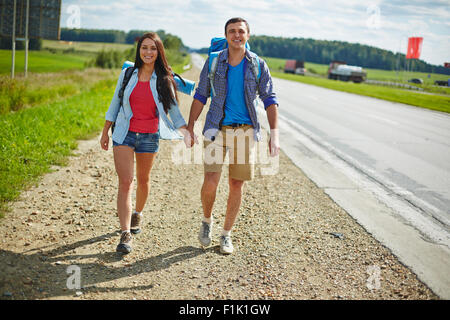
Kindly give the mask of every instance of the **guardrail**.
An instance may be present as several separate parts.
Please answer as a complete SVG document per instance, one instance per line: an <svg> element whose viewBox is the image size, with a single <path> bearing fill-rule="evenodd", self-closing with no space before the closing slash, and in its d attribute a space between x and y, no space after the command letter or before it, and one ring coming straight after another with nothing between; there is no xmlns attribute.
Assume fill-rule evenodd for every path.
<svg viewBox="0 0 450 320"><path fill-rule="evenodd" d="M389 86L396 87L400 87L413 90L424 91L424 89L419 87L413 86L408 84L395 82L387 81L369 80L367 80L363 83L371 84Z"/></svg>

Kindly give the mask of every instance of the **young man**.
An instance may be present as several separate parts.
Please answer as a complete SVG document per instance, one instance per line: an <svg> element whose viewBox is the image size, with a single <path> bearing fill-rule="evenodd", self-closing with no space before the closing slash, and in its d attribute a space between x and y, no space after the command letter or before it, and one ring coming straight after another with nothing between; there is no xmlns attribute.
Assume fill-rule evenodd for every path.
<svg viewBox="0 0 450 320"><path fill-rule="evenodd" d="M226 153L230 151L229 178L229 193L225 220L220 239L220 251L224 254L230 254L234 251L230 235L240 207L244 182L252 179L254 170L253 160L256 146L254 142L261 140L260 125L257 116L257 93L263 101L271 131L271 137L269 141L269 149L271 156L277 156L279 152L279 142L277 126L277 110L278 104L275 94L272 90L272 81L269 70L265 62L253 53L247 50L245 46L250 37L249 24L243 18L232 18L225 24L225 36L229 47L220 52L217 58L217 66L213 82L214 92L203 131L205 152L204 169L204 180L201 192L201 198L204 216L199 234L199 241L203 247L210 245L213 219L211 214L221 173L222 164ZM186 141L191 148L196 140L193 130L195 122L201 113L211 93L211 85L209 77L209 61L207 60L201 72L199 83L190 111L189 123L187 129L190 134L190 141ZM252 61L259 59L260 77L255 72L255 65ZM245 139L252 140L245 143Z"/></svg>

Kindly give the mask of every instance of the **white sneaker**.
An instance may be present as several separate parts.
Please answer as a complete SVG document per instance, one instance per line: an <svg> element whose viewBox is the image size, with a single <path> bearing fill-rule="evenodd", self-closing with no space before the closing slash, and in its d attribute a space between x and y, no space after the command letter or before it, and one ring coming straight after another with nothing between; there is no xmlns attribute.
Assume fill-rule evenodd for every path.
<svg viewBox="0 0 450 320"><path fill-rule="evenodd" d="M223 236L223 234L220 238L220 252L223 254L229 254L233 253L234 248L230 236Z"/></svg>
<svg viewBox="0 0 450 320"><path fill-rule="evenodd" d="M203 247L206 247L210 245L212 240L211 233L212 228L212 224L213 223L209 224L206 222L202 221L202 223L198 236L200 243Z"/></svg>

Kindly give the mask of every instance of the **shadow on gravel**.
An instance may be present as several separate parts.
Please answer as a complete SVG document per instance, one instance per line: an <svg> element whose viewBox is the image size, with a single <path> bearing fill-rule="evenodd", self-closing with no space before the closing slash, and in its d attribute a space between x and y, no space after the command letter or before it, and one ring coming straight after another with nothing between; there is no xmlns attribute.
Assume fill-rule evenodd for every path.
<svg viewBox="0 0 450 320"><path fill-rule="evenodd" d="M130 285L126 287L118 287L117 285L96 287L98 284L138 275L142 273L155 272L168 268L173 264L187 260L209 252L218 252L218 248L212 247L205 250L197 247L189 246L180 247L171 251L131 263L127 262L122 254L114 252L105 252L93 254L70 254L71 251L117 236L118 232L113 232L45 251L45 248L37 248L21 253L17 253L0 249L0 299L46 299L54 297L63 297L68 298L76 296L75 292L80 291L84 294L91 292L122 292L138 290L147 290L161 284L155 283L144 285L133 285L130 279ZM68 271L68 266L75 266L79 267L81 289L73 288L68 288L69 279L74 274ZM83 262L84 259L95 259L95 262Z"/></svg>

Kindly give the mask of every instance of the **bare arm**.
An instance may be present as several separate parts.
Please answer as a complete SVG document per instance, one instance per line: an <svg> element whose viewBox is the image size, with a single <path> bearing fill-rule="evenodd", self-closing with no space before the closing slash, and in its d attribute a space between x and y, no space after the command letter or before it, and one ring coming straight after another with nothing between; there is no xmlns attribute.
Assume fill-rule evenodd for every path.
<svg viewBox="0 0 450 320"><path fill-rule="evenodd" d="M186 128L190 135L190 144L191 145L187 144L188 147L192 147L194 143L198 143L197 139L193 131L195 122L196 122L202 111L204 106L204 104L200 101L196 99L193 99L193 100L190 111L189 120L188 124Z"/></svg>
<svg viewBox="0 0 450 320"><path fill-rule="evenodd" d="M104 126L100 140L100 144L102 148L103 149L107 151L108 150L109 142L109 137L108 132L113 122L106 120Z"/></svg>
<svg viewBox="0 0 450 320"><path fill-rule="evenodd" d="M267 116L270 128L270 134L269 147L270 155L274 157L274 156L278 156L280 147L279 142L278 120L278 106L275 104L273 104L266 108Z"/></svg>

